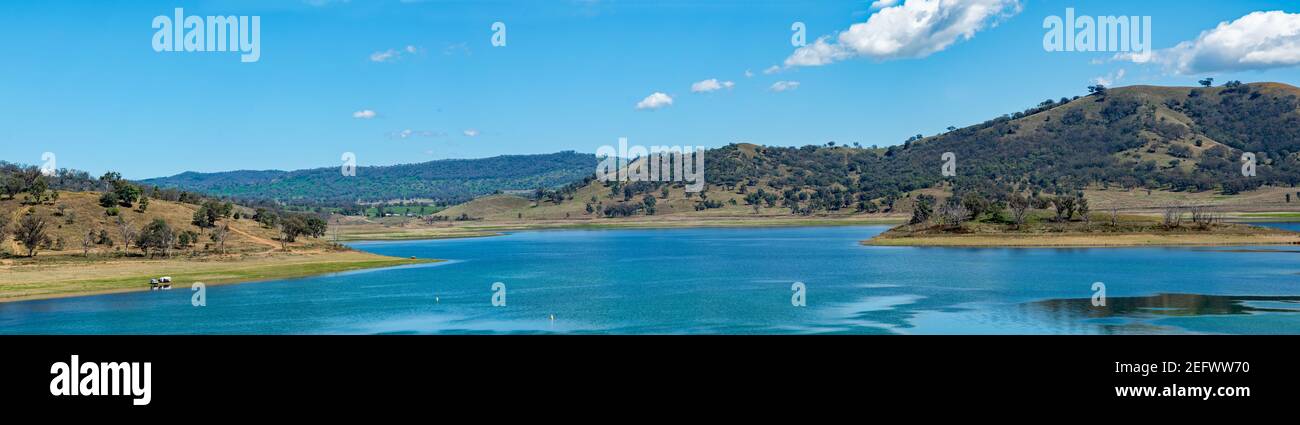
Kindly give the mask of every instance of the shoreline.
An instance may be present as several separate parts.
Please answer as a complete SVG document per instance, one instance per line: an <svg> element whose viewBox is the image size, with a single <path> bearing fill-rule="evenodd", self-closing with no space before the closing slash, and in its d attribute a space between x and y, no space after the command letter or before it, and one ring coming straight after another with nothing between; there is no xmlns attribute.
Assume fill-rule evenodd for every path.
<svg viewBox="0 0 1300 425"><path fill-rule="evenodd" d="M905 235L891 234L891 230L859 243L864 246L899 247L970 248L1022 248L1026 249L1083 248L1194 247L1286 246L1300 244L1300 233L1271 229L1257 233L1171 233L1167 234L1146 232L1136 233L1072 233L1027 235L986 233L964 234L943 234Z"/></svg>
<svg viewBox="0 0 1300 425"><path fill-rule="evenodd" d="M144 275L137 271L128 271L125 275L98 279L77 279L55 282L28 282L13 284L0 280L0 304L51 299L72 298L135 292L151 292L148 281L151 277L173 275L173 290L180 289L188 290L193 283L203 282L208 287L316 277L340 273L378 270L395 267L440 263L447 260L398 258L357 251L347 251L262 257L227 261L195 262L180 260L154 261L155 267L169 268L182 267L196 270L180 272L163 272ZM111 268L142 269L150 265L131 261L106 262ZM29 274L39 273L50 267L67 269L66 265L24 266L32 269L11 272ZM81 264L72 267L87 269L76 272L94 273L102 266L98 264ZM38 293L23 293L30 291L46 291ZM89 286L96 289L78 289ZM26 285L36 288L22 288Z"/></svg>
<svg viewBox="0 0 1300 425"><path fill-rule="evenodd" d="M893 217L847 218L817 217L812 218L758 217L729 217L677 219L670 218L656 221L640 219L624 221L606 221L586 220L582 221L506 222L471 224L464 227L426 227L383 229L376 231L342 231L339 236L339 242L376 242L457 239L502 236L509 232L562 230L670 229L713 228L760 228L895 225L905 222L905 218Z"/></svg>

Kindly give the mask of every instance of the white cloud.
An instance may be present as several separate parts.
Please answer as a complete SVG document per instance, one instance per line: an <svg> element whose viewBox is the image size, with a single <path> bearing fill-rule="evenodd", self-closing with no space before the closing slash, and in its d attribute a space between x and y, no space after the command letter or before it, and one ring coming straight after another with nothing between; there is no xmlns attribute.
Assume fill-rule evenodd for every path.
<svg viewBox="0 0 1300 425"><path fill-rule="evenodd" d="M400 56L400 52L393 49L387 49L389 50L378 52L372 53L369 58L371 62L386 62L394 60Z"/></svg>
<svg viewBox="0 0 1300 425"><path fill-rule="evenodd" d="M642 110L647 109L654 110L669 106L673 104L673 98L666 94L659 92L654 92L636 104L636 110Z"/></svg>
<svg viewBox="0 0 1300 425"><path fill-rule="evenodd" d="M1106 75L1093 78L1091 83L1110 87L1123 80L1126 74L1126 70L1121 68L1121 69Z"/></svg>
<svg viewBox="0 0 1300 425"><path fill-rule="evenodd" d="M1288 13L1281 11L1256 11L1231 22L1222 22L1213 29L1202 32L1195 40L1181 42L1174 47L1156 51L1147 58L1134 54L1120 54L1115 58L1136 63L1156 63L1164 65L1172 72L1183 75L1230 71L1256 70L1295 66L1300 65L1300 13Z"/></svg>
<svg viewBox="0 0 1300 425"><path fill-rule="evenodd" d="M353 113L352 117L356 119L371 119L376 117L377 113L372 110L364 109L366 110L360 110Z"/></svg>
<svg viewBox="0 0 1300 425"><path fill-rule="evenodd" d="M754 76L755 74L751 71L747 69L747 70L744 71L744 75L746 78L750 78Z"/></svg>
<svg viewBox="0 0 1300 425"><path fill-rule="evenodd" d="M734 87L734 82L730 81L720 81L715 78L696 82L691 85L691 91L694 93L704 93L711 92L723 89L730 89Z"/></svg>
<svg viewBox="0 0 1300 425"><path fill-rule="evenodd" d="M874 10L889 7L895 6L898 2L898 0L875 0L869 7Z"/></svg>
<svg viewBox="0 0 1300 425"><path fill-rule="evenodd" d="M480 135L480 134L479 130L475 129L467 129L462 132L464 136L469 137L476 137Z"/></svg>
<svg viewBox="0 0 1300 425"><path fill-rule="evenodd" d="M834 37L826 36L818 38L814 43L797 49L784 63L785 67L806 66L820 66L855 57L863 57L879 60L910 58L922 58L946 49L956 42L973 38L977 32L994 25L1002 18L1020 12L1019 0L907 0L899 6L895 0L872 3L884 7L863 23L854 24Z"/></svg>
<svg viewBox="0 0 1300 425"><path fill-rule="evenodd" d="M768 75L773 74L780 71L780 66L774 65L765 69L763 73Z"/></svg>
<svg viewBox="0 0 1300 425"><path fill-rule="evenodd" d="M777 81L771 85L770 90L776 92L781 92L788 91L796 89L800 86L800 82L796 81Z"/></svg>
<svg viewBox="0 0 1300 425"><path fill-rule="evenodd" d="M393 62L398 60L405 54L415 54L420 52L421 48L413 45L408 45L400 49L389 49L382 51L378 51L373 53L369 56L369 60L373 62Z"/></svg>

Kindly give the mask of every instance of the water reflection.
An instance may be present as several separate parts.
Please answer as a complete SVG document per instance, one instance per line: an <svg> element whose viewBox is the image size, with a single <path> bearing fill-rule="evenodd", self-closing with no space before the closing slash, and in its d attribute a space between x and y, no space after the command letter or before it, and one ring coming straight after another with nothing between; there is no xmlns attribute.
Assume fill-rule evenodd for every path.
<svg viewBox="0 0 1300 425"><path fill-rule="evenodd" d="M1173 330L1189 332L1211 332L1218 331L1205 328L1198 328L1199 320L1179 320L1185 319L1218 316L1223 317L1269 314L1284 314L1293 318L1295 313L1300 313L1300 296L1253 296L1180 294L1165 293L1143 297L1107 297L1106 306L1093 306L1091 298L1071 299L1054 299L1021 304L1021 312L1040 320L1052 322L1064 328L1076 329L1081 326L1096 325L1101 333L1148 333L1162 329L1166 332Z"/></svg>

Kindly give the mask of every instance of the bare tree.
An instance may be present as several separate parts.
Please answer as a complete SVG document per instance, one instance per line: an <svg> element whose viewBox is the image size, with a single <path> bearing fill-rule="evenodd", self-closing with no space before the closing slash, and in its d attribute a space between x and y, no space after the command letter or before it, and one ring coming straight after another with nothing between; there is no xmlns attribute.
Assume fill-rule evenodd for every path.
<svg viewBox="0 0 1300 425"><path fill-rule="evenodd" d="M1081 193L1077 198L1075 207L1085 224L1085 229L1091 224L1090 207L1086 198Z"/></svg>
<svg viewBox="0 0 1300 425"><path fill-rule="evenodd" d="M1112 207L1110 210L1110 223L1112 227L1118 227L1119 223L1119 212L1118 208Z"/></svg>
<svg viewBox="0 0 1300 425"><path fill-rule="evenodd" d="M1163 219L1163 225L1167 228L1176 228L1181 226L1182 214L1182 208L1177 206L1168 206L1164 208Z"/></svg>
<svg viewBox="0 0 1300 425"><path fill-rule="evenodd" d="M962 224L971 213L961 202L946 202L939 207L938 216L940 223L951 228L960 228Z"/></svg>
<svg viewBox="0 0 1300 425"><path fill-rule="evenodd" d="M225 254L224 244L228 237L230 229L228 224L224 224L214 228L210 237L213 242L217 243L221 254Z"/></svg>
<svg viewBox="0 0 1300 425"><path fill-rule="evenodd" d="M89 250L94 247L98 239L98 232L94 230L90 230L84 235L82 240L81 245L83 249L83 256L88 256Z"/></svg>
<svg viewBox="0 0 1300 425"><path fill-rule="evenodd" d="M1018 193L1012 195L1009 200L1008 204L1011 210L1015 224L1018 230L1024 224L1026 215L1031 205L1028 199Z"/></svg>
<svg viewBox="0 0 1300 425"><path fill-rule="evenodd" d="M1204 230L1208 229L1221 220L1221 216L1217 213L1210 211L1205 207L1201 206L1196 206L1191 208L1190 207L1191 219L1193 222L1199 229Z"/></svg>
<svg viewBox="0 0 1300 425"><path fill-rule="evenodd" d="M124 248L129 249L132 243L135 241L138 231L130 221L118 215L117 222L118 230L124 241Z"/></svg>

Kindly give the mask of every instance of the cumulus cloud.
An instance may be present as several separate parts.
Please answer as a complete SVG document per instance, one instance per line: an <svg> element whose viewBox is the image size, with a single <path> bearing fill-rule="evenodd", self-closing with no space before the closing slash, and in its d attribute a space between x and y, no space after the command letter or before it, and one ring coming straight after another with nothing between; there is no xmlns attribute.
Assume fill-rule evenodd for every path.
<svg viewBox="0 0 1300 425"><path fill-rule="evenodd" d="M720 81L715 78L696 82L691 85L691 91L694 93L706 93L724 89L730 89L734 87L734 82L730 81Z"/></svg>
<svg viewBox="0 0 1300 425"><path fill-rule="evenodd" d="M673 104L673 98L666 94L659 92L654 92L636 104L636 110L643 110L647 109L652 110L658 109L669 106Z"/></svg>
<svg viewBox="0 0 1300 425"><path fill-rule="evenodd" d="M877 0L871 3L870 8L874 10L876 9L880 9L897 5L898 0Z"/></svg>
<svg viewBox="0 0 1300 425"><path fill-rule="evenodd" d="M808 66L820 66L855 57L863 57L879 60L925 57L946 49L958 41L970 39L978 32L996 24L1001 19L1019 12L1021 8L1018 0L907 0L900 5L897 0L882 0L871 4L882 8L865 22L852 25L849 29L834 36L821 37L811 44L799 48L783 62L785 67Z"/></svg>
<svg viewBox="0 0 1300 425"><path fill-rule="evenodd" d="M1126 70L1121 68L1121 69L1103 76L1096 77L1091 80L1093 84L1097 84L1109 87L1113 86L1124 78L1126 74Z"/></svg>
<svg viewBox="0 0 1300 425"><path fill-rule="evenodd" d="M356 119L371 119L376 117L377 113L372 110L364 109L366 110L360 110L353 113L352 117Z"/></svg>
<svg viewBox="0 0 1300 425"><path fill-rule="evenodd" d="M1172 72L1183 75L1289 67L1300 65L1300 13L1288 13L1281 11L1256 11L1231 22L1222 22L1214 28L1203 32L1194 40L1181 42L1174 47L1157 51L1147 57L1129 53L1117 55L1117 59L1140 63L1157 63L1165 66Z"/></svg>
<svg viewBox="0 0 1300 425"><path fill-rule="evenodd" d="M777 81L771 85L770 90L776 92L781 92L788 91L796 89L800 86L800 82L796 81Z"/></svg>

